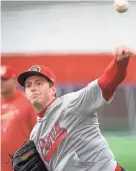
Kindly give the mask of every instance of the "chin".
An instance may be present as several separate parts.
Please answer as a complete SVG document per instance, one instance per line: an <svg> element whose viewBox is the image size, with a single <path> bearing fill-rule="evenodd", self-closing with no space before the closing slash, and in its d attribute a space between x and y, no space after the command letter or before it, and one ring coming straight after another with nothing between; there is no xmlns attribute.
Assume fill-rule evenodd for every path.
<svg viewBox="0 0 136 171"><path fill-rule="evenodd" d="M33 105L38 104L40 103L36 100L35 100L31 101L32 106Z"/></svg>
<svg viewBox="0 0 136 171"><path fill-rule="evenodd" d="M35 106L42 104L41 103L41 101L39 100L34 99L36 100L31 101L31 104Z"/></svg>

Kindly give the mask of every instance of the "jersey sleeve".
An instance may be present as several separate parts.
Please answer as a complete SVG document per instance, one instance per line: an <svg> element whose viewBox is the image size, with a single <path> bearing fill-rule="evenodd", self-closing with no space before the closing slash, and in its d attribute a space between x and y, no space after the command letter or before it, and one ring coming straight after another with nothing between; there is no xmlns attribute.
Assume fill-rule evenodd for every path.
<svg viewBox="0 0 136 171"><path fill-rule="evenodd" d="M101 88L99 87L98 80L95 80L90 83L84 88L76 92L71 93L67 95L66 94L65 100L69 103L68 105L68 109L66 109L70 112L76 112L80 114L81 113L94 113L102 106L107 103L110 103L112 101L114 94L107 102L103 97Z"/></svg>

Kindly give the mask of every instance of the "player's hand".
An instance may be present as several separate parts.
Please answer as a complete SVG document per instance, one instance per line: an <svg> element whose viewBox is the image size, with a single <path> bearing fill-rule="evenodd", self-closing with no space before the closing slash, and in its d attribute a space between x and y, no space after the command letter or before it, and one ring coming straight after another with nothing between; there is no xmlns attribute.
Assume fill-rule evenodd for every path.
<svg viewBox="0 0 136 171"><path fill-rule="evenodd" d="M126 59L129 59L134 53L130 48L126 47L120 47L116 49L114 53L115 57L116 55L116 60L119 61Z"/></svg>

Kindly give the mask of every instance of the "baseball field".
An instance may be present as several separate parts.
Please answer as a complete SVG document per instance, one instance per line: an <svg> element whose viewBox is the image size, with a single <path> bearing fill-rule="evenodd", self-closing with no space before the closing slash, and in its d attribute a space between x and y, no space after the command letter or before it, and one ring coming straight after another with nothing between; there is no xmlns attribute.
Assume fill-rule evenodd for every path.
<svg viewBox="0 0 136 171"><path fill-rule="evenodd" d="M136 171L136 137L126 136L121 137L123 136L116 137L118 136L113 137L115 136L106 136L106 138L114 154L116 159L120 164L121 165L127 170L125 171Z"/></svg>

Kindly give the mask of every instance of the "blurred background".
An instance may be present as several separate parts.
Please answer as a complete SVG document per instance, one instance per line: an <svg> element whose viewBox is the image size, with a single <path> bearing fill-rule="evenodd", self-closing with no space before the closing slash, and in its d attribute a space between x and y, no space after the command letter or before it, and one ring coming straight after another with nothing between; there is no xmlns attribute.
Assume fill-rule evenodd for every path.
<svg viewBox="0 0 136 171"><path fill-rule="evenodd" d="M89 82L99 77L112 59L112 51L117 47L124 45L129 46L136 51L136 2L130 1L130 7L127 13L120 14L115 11L112 0L98 1L93 1L71 1L67 2L63 1L41 1L37 2L29 1L2 1L1 8L1 48L2 54L1 63L10 65L19 73L29 68L31 65L40 64L47 66L54 72L57 78L57 95L58 97L64 94L81 89ZM100 128L107 139L116 158L128 171L136 171L136 56L134 56L129 65L127 78L117 90L115 98L111 104L102 108L99 112L99 116ZM23 90L19 85L17 88Z"/></svg>

